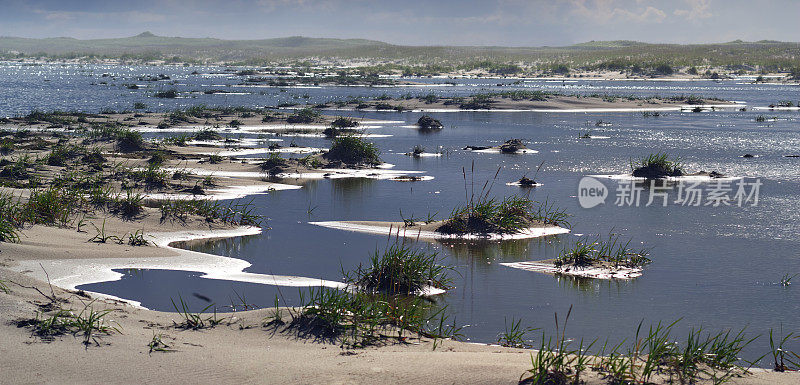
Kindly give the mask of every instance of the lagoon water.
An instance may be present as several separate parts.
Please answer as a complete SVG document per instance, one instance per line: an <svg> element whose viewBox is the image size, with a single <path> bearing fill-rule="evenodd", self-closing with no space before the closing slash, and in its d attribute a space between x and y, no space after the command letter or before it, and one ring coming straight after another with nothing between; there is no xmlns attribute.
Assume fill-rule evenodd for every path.
<svg viewBox="0 0 800 385"><path fill-rule="evenodd" d="M341 280L341 269L350 270L387 244L387 237L322 228L307 222L335 220L400 220L402 216L422 218L437 212L440 219L465 200L473 177L477 190L501 168L490 194L497 197L530 192L536 200L551 202L571 213L572 234L534 240L494 242L410 242L415 246L439 253L443 263L453 266L453 289L435 299L436 306L445 306L472 342L495 342L507 319L524 319L522 324L554 331L553 315L573 308L567 333L573 339L631 338L639 322L673 321L680 318L679 335L691 327L703 327L711 331L747 327L750 334L764 334L771 328L800 332L800 281L785 287L777 283L786 274L800 273L800 159L783 156L800 153L800 112L752 111L779 101L800 99L798 86L756 85L732 80L681 82L576 80L570 83L539 80L472 80L414 79L425 85L410 87L319 87L297 88L237 87L241 77L192 75L192 71L207 73L221 68L65 65L29 66L5 63L0 68L0 116L55 109L92 111L130 109L134 102L145 102L151 110L160 111L197 104L260 107L289 102L316 103L355 96L400 95L466 95L487 90L538 89L571 93L630 95L700 95L744 102L748 111L670 112L648 118L638 112L622 113L447 112L430 114L444 123L445 130L425 135L410 127L422 114L417 112L342 112L338 113L385 121L369 132L393 136L375 139L384 160L401 170L420 170L436 178L430 181L404 182L377 180L320 180L303 183L303 189L273 192L252 198L269 227L262 235L225 240L199 246L192 249L248 260L253 265L247 271ZM645 206L647 191L639 208L615 205L617 181L601 180L610 192L605 204L589 209L580 208L577 197L579 180L586 175L628 173L630 160L656 152L665 152L681 158L689 171L716 171L761 182L757 206L683 206L674 203L678 189L668 190L670 204ZM201 279L197 274L166 271L135 271L118 281L86 285L81 288L135 300L152 309L172 311L170 298L185 297L198 310L207 304L191 294L206 296L221 307L244 297L247 303L267 308L279 294L288 306L298 302L297 289ZM628 281L572 280L500 266L502 262L548 259L581 237L605 236L612 231L636 245L651 249L652 262L642 277ZM477 153L460 150L465 146L496 144L511 138L521 138L540 153L519 155ZM443 156L415 159L402 155L416 145L446 152ZM326 139L284 136L284 141L315 147L328 147ZM526 174L544 185L531 190L505 185ZM159 99L150 96L156 89L178 88L187 98ZM138 75L168 74L177 84L137 81ZM768 349L764 337L746 352L752 359ZM188 93L210 89L226 89L243 95ZM589 130L608 139L578 139L580 131ZM759 114L778 117L777 121L755 122ZM612 123L606 127L594 127L597 120ZM123 84L146 85L131 91ZM461 170L467 169L467 188ZM741 158L746 152L758 157Z"/></svg>

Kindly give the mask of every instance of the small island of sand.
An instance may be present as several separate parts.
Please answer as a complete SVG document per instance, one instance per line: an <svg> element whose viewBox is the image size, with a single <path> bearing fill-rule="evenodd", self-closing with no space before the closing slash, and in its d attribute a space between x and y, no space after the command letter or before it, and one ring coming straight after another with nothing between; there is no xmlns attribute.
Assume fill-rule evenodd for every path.
<svg viewBox="0 0 800 385"><path fill-rule="evenodd" d="M403 111L443 112L452 111L530 111L553 112L563 111L568 112L599 111L613 112L618 111L702 111L720 108L736 108L742 105L724 100L694 96L680 96L660 98L656 97L639 98L632 96L625 97L605 95L569 95L540 91L507 91L476 94L469 97L440 97L433 95L423 97L394 99L384 97L379 100L345 103L337 108L344 109Z"/></svg>

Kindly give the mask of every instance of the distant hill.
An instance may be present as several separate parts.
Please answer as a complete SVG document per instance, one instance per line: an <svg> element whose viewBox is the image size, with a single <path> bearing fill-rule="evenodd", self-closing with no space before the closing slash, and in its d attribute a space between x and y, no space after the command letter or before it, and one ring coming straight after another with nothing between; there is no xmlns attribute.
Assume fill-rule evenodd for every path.
<svg viewBox="0 0 800 385"><path fill-rule="evenodd" d="M379 47L389 45L383 42L360 39L345 39L311 38L298 36L257 40L226 40L211 38L190 38L158 36L150 32L144 32L135 36L122 38L80 40L66 37L37 39L13 37L0 37L0 51L15 51L30 55L40 53L51 55L73 55L77 54L107 56L132 55L146 53L157 53L167 56L181 56L222 60L238 60L266 55L287 55L325 53L333 51L364 47Z"/></svg>
<svg viewBox="0 0 800 385"><path fill-rule="evenodd" d="M705 65L794 67L800 58L800 43L768 41L746 42L739 40L726 43L685 45L649 43L625 40L611 41L593 41L562 47L443 46L413 46L395 45L375 40L351 39L314 38L298 36L253 40L227 40L212 38L191 38L158 36L148 31L131 37L83 40L65 37L36 39L15 37L0 37L0 56L11 56L15 53L27 55L69 58L91 56L144 60L165 59L190 61L259 64L281 59L298 59L314 57L335 58L364 58L433 66L482 61L498 63L535 63L539 66L564 64L570 67L602 65L607 62L646 63L667 63L673 65Z"/></svg>

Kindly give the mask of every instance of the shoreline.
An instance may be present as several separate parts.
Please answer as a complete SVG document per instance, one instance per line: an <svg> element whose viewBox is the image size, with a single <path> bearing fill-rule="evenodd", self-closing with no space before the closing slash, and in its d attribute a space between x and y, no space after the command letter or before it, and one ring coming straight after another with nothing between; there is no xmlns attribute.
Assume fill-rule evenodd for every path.
<svg viewBox="0 0 800 385"><path fill-rule="evenodd" d="M251 226L228 229L202 230L189 230L147 233L144 237L156 247L167 252L159 256L118 257L57 259L30 259L18 260L14 266L6 267L10 270L41 281L47 281L64 290L74 290L83 285L120 280L124 275L113 270L121 269L166 270L204 273L200 278L292 287L322 287L343 288L345 283L297 276L289 276L244 272L252 264L240 259L188 250L173 246L177 242L237 237L260 234L263 229ZM139 301L122 298L101 293L91 292L95 297L122 301L141 308Z"/></svg>
<svg viewBox="0 0 800 385"><path fill-rule="evenodd" d="M402 237L407 238L415 238L425 240L513 240L537 238L549 236L569 233L571 230L556 226L551 226L531 227L512 234L466 234L462 235L454 234L446 234L424 229L425 226L404 226L403 222L361 221L321 221L319 222L309 222L309 224L334 229L355 232Z"/></svg>

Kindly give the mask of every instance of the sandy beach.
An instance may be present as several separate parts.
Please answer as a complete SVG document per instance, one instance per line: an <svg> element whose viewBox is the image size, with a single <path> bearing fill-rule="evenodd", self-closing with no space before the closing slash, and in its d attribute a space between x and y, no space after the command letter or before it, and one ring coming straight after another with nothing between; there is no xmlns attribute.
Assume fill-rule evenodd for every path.
<svg viewBox="0 0 800 385"><path fill-rule="evenodd" d="M360 349L344 349L337 343L310 337L290 328L268 324L273 308L216 314L218 325L186 331L178 313L152 311L125 300L74 290L82 284L120 278L113 268L160 268L202 272L206 278L296 287L311 286L341 287L342 282L324 281L314 277L275 276L248 272L249 263L243 260L182 250L170 246L171 240L209 239L257 234L261 230L245 224L214 220L193 214L178 218L166 216L155 204L161 199L228 199L256 194L291 194L305 178L346 177L389 179L404 175L402 171L391 171L387 166L311 169L294 163L282 173L269 177L258 162L243 161L229 154L212 161L208 144L184 145L169 144L159 149L168 153L160 166L166 176L185 171L185 179L172 179L160 187L146 190L144 207L134 217L126 217L101 209L85 212L80 226L73 221L61 226L23 225L19 230L19 242L0 242L0 278L7 290L0 291L0 366L7 383L132 383L221 382L298 383L327 382L340 384L385 382L400 383L516 383L531 366L531 350L452 341L434 341L429 338L381 338L378 344ZM84 346L82 333L68 333L48 339L31 333L31 320L50 316L56 307L73 312L111 310L101 322L114 328L108 334L96 333ZM146 145L139 151L121 152L107 140L98 146L104 158L101 169L111 163L124 162L128 174L147 169L156 149ZM759 370L731 382L735 384L791 384L800 381L799 373L779 373ZM54 145L69 143L54 139L41 122L32 125L43 130L40 138L29 136L19 140L22 147L42 139L47 145L29 152L47 159ZM329 227L380 233L401 224L394 222L339 222ZM50 184L64 167L48 164L31 171ZM14 180L19 186L2 190L24 200L32 194L27 182ZM527 237L566 233L566 228L541 226L522 235ZM597 372L586 372L587 384L607 383ZM133 245L125 240L139 231L147 245ZM202 195L190 191L211 176L214 184L202 188ZM413 237L431 229L413 225L407 232ZM110 179L108 185L119 190L121 182ZM161 342L154 351L150 347L157 337ZM262 123L253 120L236 129ZM198 133L201 129L185 127L186 132ZM158 116L142 116L155 124ZM108 240L96 241L101 232ZM413 177L422 173L405 172Z"/></svg>
<svg viewBox="0 0 800 385"><path fill-rule="evenodd" d="M63 308L79 311L88 306L96 310L113 309L105 318L120 331L98 336L89 346L84 346L79 337L68 334L47 342L15 324L19 320L32 318L49 300L36 289L50 297L51 289L47 282L9 269L21 261L36 259L65 260L87 258L143 258L177 256L174 251L153 246L134 248L111 244L95 245L87 243L85 234L69 230L44 227L29 228L19 244L2 244L2 261L0 277L9 286L9 293L0 293L0 330L4 343L0 345L0 365L3 369L3 381L10 383L75 383L98 384L214 382L221 383L299 383L321 382L343 384L397 383L420 382L435 384L467 383L490 384L516 383L524 372L530 368L531 351L526 350L451 341L439 341L435 351L431 339L409 340L405 343L387 340L385 345L345 351L337 345L301 337L292 332L263 325L274 310L266 309L217 314L223 321L215 327L201 330L186 330L173 326L181 321L178 314L146 310L113 300L92 299L81 293L52 287ZM800 381L800 373L780 373L756 370L752 375L732 380L732 384L792 384ZM134 229L138 224L110 221L109 231L116 233ZM165 351L150 351L148 345L156 335L166 344ZM588 372L588 384L606 383L595 373Z"/></svg>

